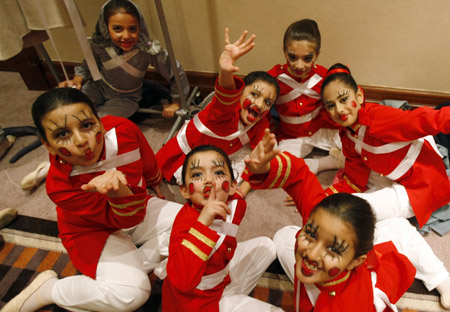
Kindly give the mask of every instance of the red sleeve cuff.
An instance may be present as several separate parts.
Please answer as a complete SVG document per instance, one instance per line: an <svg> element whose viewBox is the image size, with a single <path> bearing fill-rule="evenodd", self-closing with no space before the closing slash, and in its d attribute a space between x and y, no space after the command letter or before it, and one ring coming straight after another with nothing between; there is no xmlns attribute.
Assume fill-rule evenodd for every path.
<svg viewBox="0 0 450 312"><path fill-rule="evenodd" d="M243 80L235 76L234 75L235 86L236 84L236 89L232 90L226 89L219 85L218 82L218 78L216 79L215 86L215 91L216 99L221 103L225 105L230 105L237 102L240 98L244 87L244 83Z"/></svg>

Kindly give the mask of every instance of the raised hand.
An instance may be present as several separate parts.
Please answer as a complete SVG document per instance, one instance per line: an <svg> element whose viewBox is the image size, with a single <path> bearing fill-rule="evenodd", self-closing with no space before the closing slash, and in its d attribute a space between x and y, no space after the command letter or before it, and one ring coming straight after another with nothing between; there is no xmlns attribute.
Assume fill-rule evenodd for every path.
<svg viewBox="0 0 450 312"><path fill-rule="evenodd" d="M106 195L110 197L120 197L125 196L132 195L131 190L127 187L127 183L126 176L121 171L115 170L107 170L105 173L90 180L87 184L83 184L80 188L84 191L91 192L98 192Z"/></svg>
<svg viewBox="0 0 450 312"><path fill-rule="evenodd" d="M271 133L269 129L265 129L264 135L262 139L258 144L252 151L249 156L244 159L244 161L248 169L253 173L257 174L261 174L266 173L270 171L270 161L280 153L280 149L276 148L277 144L275 134Z"/></svg>
<svg viewBox="0 0 450 312"><path fill-rule="evenodd" d="M236 42L230 44L229 34L229 30L227 27L225 30L225 47L219 59L219 65L221 70L227 72L233 73L239 71L239 67L235 65L236 61L242 56L249 52L255 45L254 40L256 36L253 34L246 41L245 39L249 31L244 31Z"/></svg>
<svg viewBox="0 0 450 312"><path fill-rule="evenodd" d="M226 214L232 214L228 206L225 202L217 200L216 195L216 189L215 191L216 186L215 181L211 187L210 195L197 220L206 226L210 226L213 222L217 215L225 221L226 219Z"/></svg>

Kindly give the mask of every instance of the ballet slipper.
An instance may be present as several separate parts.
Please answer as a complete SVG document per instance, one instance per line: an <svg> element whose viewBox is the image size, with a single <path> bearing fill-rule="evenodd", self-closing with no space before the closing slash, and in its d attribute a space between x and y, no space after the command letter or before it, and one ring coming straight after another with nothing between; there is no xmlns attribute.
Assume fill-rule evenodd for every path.
<svg viewBox="0 0 450 312"><path fill-rule="evenodd" d="M46 177L40 178L38 180L38 175L40 170L47 166L48 162L49 161L43 161L36 167L37 168L25 176L22 180L20 184L23 190L27 191L32 189L40 183Z"/></svg>
<svg viewBox="0 0 450 312"><path fill-rule="evenodd" d="M5 141L4 139L0 145L0 157L3 157L13 144L14 144L16 137L12 135L7 135Z"/></svg>
<svg viewBox="0 0 450 312"><path fill-rule="evenodd" d="M11 300L2 308L1 312L18 312L26 301L30 298L30 296L36 292L44 283L53 278L57 278L56 272L52 270L46 270L39 274L31 283L28 287L27 287L15 297Z"/></svg>
<svg viewBox="0 0 450 312"><path fill-rule="evenodd" d="M450 291L443 293L440 298L441 305L447 310L450 310Z"/></svg>
<svg viewBox="0 0 450 312"><path fill-rule="evenodd" d="M17 209L9 207L0 211L0 229L4 227L10 223L11 221L15 219L18 213Z"/></svg>

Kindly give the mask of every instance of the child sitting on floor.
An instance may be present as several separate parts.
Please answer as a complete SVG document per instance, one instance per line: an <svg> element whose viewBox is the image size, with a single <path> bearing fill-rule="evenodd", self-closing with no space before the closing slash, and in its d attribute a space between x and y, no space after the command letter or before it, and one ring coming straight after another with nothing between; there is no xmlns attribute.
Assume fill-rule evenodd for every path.
<svg viewBox="0 0 450 312"><path fill-rule="evenodd" d="M171 118L180 107L178 99L182 96L187 97L189 92L189 86L186 75L181 65L177 62L178 71L183 90L178 90L175 82L167 51L161 47L157 40L151 42L145 21L137 6L129 0L111 0L103 5L95 30L90 42L93 53L102 76L101 80L93 81L85 60L82 65L75 68L75 75L73 80L61 82L59 87L69 87L74 86L84 92L96 106L99 116L110 115L125 117L131 117L138 108L142 93L142 82L149 66L153 66L171 85L170 94L175 102L163 108L163 116ZM154 92L158 92L158 88L154 88Z"/></svg>
<svg viewBox="0 0 450 312"><path fill-rule="evenodd" d="M253 72L247 75L244 80L232 75L240 69L234 65L238 59L250 51L254 46L254 35L244 42L247 34L246 30L235 43L231 44L228 35L228 29L225 29L225 47L219 59L219 76L215 85L215 95L210 103L190 121L183 126L181 130L158 151L156 157L164 178L169 182L174 177L179 185L181 181L181 168L186 154L194 147L205 144L211 144L221 148L232 160L234 169L239 173L235 176L239 179L244 167L243 159L250 151L249 144L252 149L259 142L263 135L265 128L270 127L265 117L278 96L279 88L275 78L262 71ZM242 188L244 195L249 191Z"/></svg>
<svg viewBox="0 0 450 312"><path fill-rule="evenodd" d="M55 88L39 96L32 106L32 115L44 145L50 153L50 167L46 184L48 196L56 205L59 235L73 265L83 274L59 279L54 271L48 270L40 273L26 289L4 306L2 312L25 312L36 311L45 306L54 303L68 310L111 311L134 311L147 301L151 290L148 273L156 269L164 271L163 261L167 255L170 233L173 221L182 205L147 195L146 184L158 189L161 177L153 152L144 136L137 126L127 119L113 116L98 117L94 106L86 95L74 88Z"/></svg>
<svg viewBox="0 0 450 312"><path fill-rule="evenodd" d="M209 145L202 145L193 149L185 158L182 172L183 184L180 188L182 194L188 201L179 212L175 220L170 238L169 255L167 266L167 277L163 282L162 303L162 311L194 311L198 312L227 311L283 311L276 307L248 296L266 269L276 258L273 242L267 237L259 237L240 243L236 243L236 233L246 210L246 202L240 194L235 192L237 185L228 156L219 148Z"/></svg>
<svg viewBox="0 0 450 312"><path fill-rule="evenodd" d="M283 39L283 50L286 61L284 65L275 65L268 73L277 78L280 88L280 94L272 110L276 109L279 119L276 134L280 149L289 152L295 156L304 158L310 154L314 148L330 151L332 155L320 158L310 158L304 159L314 174L324 170L342 168L341 144L339 136L338 126L330 122L321 102L321 86L327 70L316 63L321 49L321 35L316 21L309 19L303 19L293 23L286 29Z"/></svg>

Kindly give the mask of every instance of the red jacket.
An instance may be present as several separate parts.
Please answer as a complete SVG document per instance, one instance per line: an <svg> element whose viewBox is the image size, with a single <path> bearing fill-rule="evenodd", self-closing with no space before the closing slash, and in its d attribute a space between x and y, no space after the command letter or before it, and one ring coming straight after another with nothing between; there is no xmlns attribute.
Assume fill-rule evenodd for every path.
<svg viewBox="0 0 450 312"><path fill-rule="evenodd" d="M269 127L268 119L264 118L255 124L248 126L244 126L240 120L240 112L241 108L240 99L244 86L243 81L235 76L236 90L230 90L222 88L216 80L215 89L215 95L212 100L206 107L183 126L178 132L176 136L171 139L157 152L156 157L164 178L169 182L173 175L182 165L186 155L191 149L200 145L209 144L221 148L228 156L239 150L245 145L249 143L253 149L261 139L264 133L264 129Z"/></svg>
<svg viewBox="0 0 450 312"><path fill-rule="evenodd" d="M307 78L300 82L289 73L287 64L274 66L268 73L277 79L280 87L280 95L277 100L275 105L276 109L280 116L280 121L276 133L279 140L310 136L322 128L338 129L338 126L331 122L324 109L321 100L321 88L327 69L319 65L315 65L309 73Z"/></svg>
<svg viewBox="0 0 450 312"><path fill-rule="evenodd" d="M450 133L450 107L445 107L440 110L423 107L407 111L372 103L365 103L359 111L357 124L340 132L343 152L346 159L344 173L344 179L326 190L327 194L339 192L364 192L367 188L367 184L371 170L388 177L404 186L408 194L409 199L420 226L424 225L434 211L450 201L450 183L441 157L427 140L420 139L428 135L434 135L440 132Z"/></svg>
<svg viewBox="0 0 450 312"><path fill-rule="evenodd" d="M176 217L171 234L167 267L167 277L163 284L162 299L162 311L187 311L204 312L219 311L219 301L225 287L231 281L228 272L228 265L234 254L237 244L235 235L246 210L246 202L240 195L236 194L227 202L232 214L227 216L227 223L217 219L209 228L197 221L200 212L186 203ZM221 227L222 223L226 225Z"/></svg>
<svg viewBox="0 0 450 312"><path fill-rule="evenodd" d="M46 188L49 197L56 205L59 236L75 267L85 275L95 279L97 264L106 241L109 235L117 230L134 226L140 223L144 219L148 197L146 189L146 181L151 181L152 185L160 184L161 176L152 150L143 134L135 124L124 118L109 116L105 116L101 121L106 131L104 148L102 152L101 161L92 166L84 167L74 166L59 161L59 157L50 154L51 165L46 182ZM80 189L81 185L87 183L95 177L104 173L106 169L114 169L122 171L125 175L134 195L117 198L110 198L97 192L85 192ZM107 161L118 160L117 156L125 154L129 152L128 157L112 164Z"/></svg>

